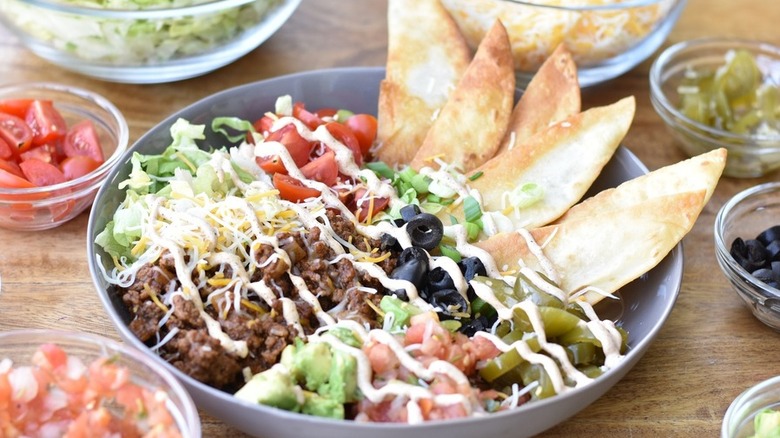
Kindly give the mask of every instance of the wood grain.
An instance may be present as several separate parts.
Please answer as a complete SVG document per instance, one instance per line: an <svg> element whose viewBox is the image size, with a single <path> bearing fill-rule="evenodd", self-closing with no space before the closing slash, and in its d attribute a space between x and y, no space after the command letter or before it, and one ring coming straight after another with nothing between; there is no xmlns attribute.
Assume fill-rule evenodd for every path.
<svg viewBox="0 0 780 438"><path fill-rule="evenodd" d="M643 437L669 436L684 437L718 436L723 414L734 397L750 385L780 373L775 351L780 350L780 336L756 320L731 288L715 262L712 229L716 212L731 195L752 185L778 179L778 173L757 179L723 179L684 245L685 267L682 291L670 317L644 358L613 389L580 413L542 435L546 437L622 436ZM283 74L335 66L384 65L386 53L386 0L306 0L280 31L260 47L234 63L202 77L161 85L128 85L97 81L53 66L29 53L6 29L0 27L0 83L31 81L54 81L88 88L111 99L127 117L133 141L173 111L222 89ZM118 337L102 308L90 280L85 249L87 213L54 230L31 233L0 230L0 330L34 327L70 329ZM691 0L666 45L690 38L721 35L757 38L779 45L780 4L773 0ZM649 102L648 72L654 57L618 79L583 91L583 108L610 103L629 94L637 98L637 115L625 143L651 170L685 158ZM204 437L242 437L241 433L202 412Z"/></svg>

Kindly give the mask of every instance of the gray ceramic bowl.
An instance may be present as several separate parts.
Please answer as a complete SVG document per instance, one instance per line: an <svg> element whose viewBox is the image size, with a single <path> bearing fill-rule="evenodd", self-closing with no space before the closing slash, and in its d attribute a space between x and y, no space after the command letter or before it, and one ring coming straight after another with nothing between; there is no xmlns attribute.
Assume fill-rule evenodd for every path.
<svg viewBox="0 0 780 438"><path fill-rule="evenodd" d="M321 438L352 436L379 438L447 438L455 436L510 436L517 438L535 435L563 421L585 408L615 385L642 357L672 310L681 284L683 260L682 248L679 244L658 266L639 279L622 288L620 303L598 308L601 316L619 321L630 333L630 350L622 363L604 374L591 384L558 396L525 405L517 409L479 418L434 422L417 425L373 424L330 420L306 416L237 400L230 394L214 389L187 376L151 352L128 328L129 316L119 298L113 295L97 266L96 256L102 251L94 244L94 238L105 226L124 196L116 185L129 174L131 153L159 153L170 143L169 128L179 116L198 123L208 123L213 117L229 115L252 119L273 108L278 95L290 94L295 101L301 100L310 108L326 107L347 108L355 112L376 113L379 83L385 75L382 68L348 68L302 73L249 84L221 92L198 102L169 117L137 141L100 190L90 216L87 236L91 275L106 311L124 340L147 353L181 379L198 406L227 423L250 434L268 438L314 436ZM647 173L647 168L630 152L621 146L592 188L594 192L617 185L623 181Z"/></svg>

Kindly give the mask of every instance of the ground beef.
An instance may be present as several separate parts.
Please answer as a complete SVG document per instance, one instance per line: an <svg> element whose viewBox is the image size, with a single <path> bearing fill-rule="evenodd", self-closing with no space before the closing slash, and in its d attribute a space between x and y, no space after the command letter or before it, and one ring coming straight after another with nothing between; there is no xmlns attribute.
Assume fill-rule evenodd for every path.
<svg viewBox="0 0 780 438"><path fill-rule="evenodd" d="M252 306L242 305L240 310L230 307L229 311L209 305L204 310L220 324L222 331L233 341L246 341L249 353L244 359L225 350L216 338L210 337L197 303L179 295L173 297L173 311L160 329L159 325L166 312L149 297L149 289L161 296L177 282L173 258L166 251L155 263L139 270L136 280L130 287L121 291L124 303L134 316L130 327L138 337L149 345L156 344L175 328L177 333L159 348L160 355L191 377L217 388L234 391L243 384L242 369L249 368L254 373L268 369L279 360L281 353L300 333L285 321L282 301L277 300L271 308L259 297L251 293L241 301L251 300ZM268 262L277 249L264 243L254 248L255 262L261 267L249 272L251 281L262 281L271 288L276 296L288 298L294 302L305 334L312 334L320 325L311 305L300 297L287 272L301 277L326 311L341 305L337 318L350 318L373 327L377 325L376 310L384 291L379 282L357 271L349 260L344 259L331 263L337 256L329 244L321 239L321 230L315 227L304 233L278 233L279 248L288 254L290 265L280 258ZM341 238L367 253L380 246L378 242L358 234L353 224L336 211L328 210L327 217L329 224ZM193 274L193 281L201 286L199 291L203 302L219 287L202 283L202 274ZM379 264L388 275L395 266L398 254L394 252ZM205 273L208 279L221 269L226 279L233 275L229 266L217 266ZM365 286L378 291L374 294L365 291Z"/></svg>
<svg viewBox="0 0 780 438"><path fill-rule="evenodd" d="M162 356L176 367L188 375L209 385L219 388L232 389L241 385L243 381L241 371L242 367L237 357L229 353L223 348L218 340L212 337L204 330L185 330L178 333L165 347L161 352Z"/></svg>

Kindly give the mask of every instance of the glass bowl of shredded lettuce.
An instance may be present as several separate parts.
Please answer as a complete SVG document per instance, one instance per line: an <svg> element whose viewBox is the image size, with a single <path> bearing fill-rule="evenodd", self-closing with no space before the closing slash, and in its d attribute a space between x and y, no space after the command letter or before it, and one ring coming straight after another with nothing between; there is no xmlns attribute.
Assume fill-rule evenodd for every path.
<svg viewBox="0 0 780 438"><path fill-rule="evenodd" d="M129 83L162 83L198 76L228 64L254 49L276 32L294 12L301 0L3 0L0 4L0 20L35 54L57 65L79 73L109 81Z"/></svg>

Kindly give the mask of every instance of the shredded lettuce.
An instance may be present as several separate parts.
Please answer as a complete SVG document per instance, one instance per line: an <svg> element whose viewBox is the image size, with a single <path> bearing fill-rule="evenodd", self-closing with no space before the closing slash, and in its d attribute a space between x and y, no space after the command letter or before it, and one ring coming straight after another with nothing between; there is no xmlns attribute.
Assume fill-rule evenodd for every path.
<svg viewBox="0 0 780 438"><path fill-rule="evenodd" d="M79 59L117 65L145 65L200 54L214 50L233 40L262 21L282 0L259 0L243 5L212 13L166 18L117 19L96 14L90 16L65 13L50 8L31 5L24 2L6 1L0 2L0 10L14 25L33 37L60 50L67 51ZM59 0L63 6L76 6L99 9L141 11L194 5L208 2L204 0Z"/></svg>

